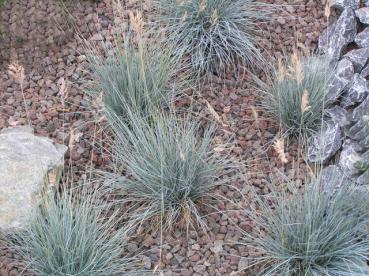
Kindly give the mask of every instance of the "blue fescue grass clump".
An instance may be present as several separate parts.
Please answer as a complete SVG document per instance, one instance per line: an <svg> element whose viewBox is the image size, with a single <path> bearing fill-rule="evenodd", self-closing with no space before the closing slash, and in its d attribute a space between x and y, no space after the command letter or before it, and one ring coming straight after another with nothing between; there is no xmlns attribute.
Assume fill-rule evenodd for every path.
<svg viewBox="0 0 369 276"><path fill-rule="evenodd" d="M105 56L99 53L90 46L89 64L94 81L94 86L90 93L94 101L100 98L104 113L109 119L112 114L126 120L128 110L134 110L144 116L148 116L154 110L167 107L174 95L169 83L174 73L174 60L165 50L153 49L149 49L145 43L144 39L140 39L137 46L128 41L122 44L117 38L117 45L110 51L110 55Z"/></svg>
<svg viewBox="0 0 369 276"><path fill-rule="evenodd" d="M267 82L259 82L262 95L262 102L263 106L272 117L279 123L284 135L292 137L300 137L305 141L310 137L318 132L322 124L323 114L325 106L325 100L328 90L328 84L331 77L331 73L328 62L324 57L312 56L304 57L299 54L295 53L278 60L278 64L272 67Z"/></svg>
<svg viewBox="0 0 369 276"><path fill-rule="evenodd" d="M236 63L249 66L259 64L264 60L258 47L259 42L262 37L262 32L257 23L269 21L274 10L272 5L251 0L158 0L155 3L157 7L157 19L160 24L160 32L164 31L166 35L166 44L173 45L174 49L173 54L178 57L183 58L196 74L202 75L216 73L224 73L227 66L235 66Z"/></svg>
<svg viewBox="0 0 369 276"><path fill-rule="evenodd" d="M110 182L115 190L120 191L125 195L122 200L136 205L130 209L135 210L131 216L140 224L147 221L156 222L164 229L170 229L179 223L188 227L197 226L205 227L197 204L205 197L214 198L210 193L212 188L222 183L221 175L225 172L221 170L226 166L226 160L217 155L212 149L212 138L215 132L214 126L202 126L199 121L191 119L189 115L177 117L172 110L165 112L158 111L152 114L149 120L133 113L130 117L130 123L126 124L118 119L113 125L116 140L114 146L114 155L117 166L124 168L126 178L122 180L119 170L115 175L110 175Z"/></svg>
<svg viewBox="0 0 369 276"><path fill-rule="evenodd" d="M133 275L130 271L135 263L134 258L125 256L124 252L127 239L125 227L117 229L120 221L117 211L108 216L109 206L98 199L96 194L89 194L85 192L66 192L56 196L48 195L40 207L31 219L28 226L11 236L11 245L26 263L27 268L41 276L58 275L102 276L111 275Z"/></svg>
<svg viewBox="0 0 369 276"><path fill-rule="evenodd" d="M308 185L303 192L293 189L291 194L286 194L258 197L257 204L258 210L248 212L256 224L259 234L245 233L245 245L254 248L260 253L260 257L254 259L252 264L263 265L261 275L287 275L296 276L310 275L314 276L323 275L369 275L369 267L367 263L369 259L369 237L368 233L369 219L369 204L367 199L369 194L367 187L355 187L350 183L332 174L326 182L319 178ZM340 186L337 190L327 189Z"/></svg>

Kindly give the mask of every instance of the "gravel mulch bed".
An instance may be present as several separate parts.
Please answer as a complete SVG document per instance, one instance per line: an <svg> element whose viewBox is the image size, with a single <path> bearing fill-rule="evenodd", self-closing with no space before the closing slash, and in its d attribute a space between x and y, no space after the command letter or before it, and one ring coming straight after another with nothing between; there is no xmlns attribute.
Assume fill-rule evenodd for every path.
<svg viewBox="0 0 369 276"><path fill-rule="evenodd" d="M95 126L93 114L87 110L88 102L83 93L89 78L88 73L84 71L85 60L84 45L75 32L76 28L85 38L98 44L112 40L115 29L112 25L127 26L129 12L139 8L139 1L127 1L121 17L114 17L112 1L91 2L87 1L67 1L64 8L57 0L13 0L8 2L0 9L0 23L2 34L0 41L0 129L12 126L29 124L34 128L37 135L48 136L57 142L72 146L66 156L66 175L77 179L86 173L86 166L91 165L96 168L102 168L108 165L109 157L96 150L92 152L92 141L105 139ZM292 179L298 179L301 184L304 177L291 170L293 161L297 162L297 145L291 143L286 150L289 163L283 166L270 146L278 131L278 124L267 119L263 111L258 108L258 95L253 89L247 76L237 80L230 75L224 80L215 81L214 87L204 86L201 92L202 97L207 100L228 126L219 132L219 139L223 140L231 134L233 138L232 157L247 165L243 179L236 180L233 184L242 190L247 197L242 198L229 188L216 191L239 202L241 206L247 206L252 200L251 186L261 193L269 192L266 184L277 169L284 172ZM237 210L232 212L214 214L207 218L210 230L207 234L189 232L188 240L179 229L164 235L164 240L157 234L147 234L134 238L129 245L128 250L133 252L139 248L144 251L142 258L143 265L149 269L162 268L164 275L230 275L247 266L247 260L239 257L251 256L255 253L237 244L241 237L239 227L245 231L252 231L252 223ZM324 15L325 0L298 0L292 1L272 0L264 2L283 4L297 4L285 8L282 16L266 28L270 33L264 47L273 57L284 51L290 51L298 43L310 49L315 49L319 34L327 26L327 20ZM0 253L0 276L17 275L20 270L19 260L4 248ZM21 85L8 73L8 65L15 62L25 68L25 79L22 85L24 93L21 92ZM223 202L217 207L221 210L235 209L231 203ZM67 84L67 93L63 93L60 88L63 78ZM200 115L210 116L204 105L199 111ZM248 270L238 275L253 275ZM74 143L69 143L72 136Z"/></svg>

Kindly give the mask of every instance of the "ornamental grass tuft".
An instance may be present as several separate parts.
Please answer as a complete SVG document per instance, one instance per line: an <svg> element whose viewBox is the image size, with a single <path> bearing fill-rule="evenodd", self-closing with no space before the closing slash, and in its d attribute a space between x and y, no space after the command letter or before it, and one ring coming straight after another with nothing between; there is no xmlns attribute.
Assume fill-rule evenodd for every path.
<svg viewBox="0 0 369 276"><path fill-rule="evenodd" d="M250 265L258 265L262 267L260 275L313 276L325 275L329 276L346 275L369 275L369 237L368 233L369 217L368 188L353 186L350 182L333 173L328 179L319 178L311 183L306 187L304 192L292 188L292 194L274 194L270 196L257 196L257 210L247 211L256 225L254 234L245 233L245 246L249 246L260 253L259 257L254 258Z"/></svg>
<svg viewBox="0 0 369 276"><path fill-rule="evenodd" d="M113 174L109 174L109 182L113 189L125 195L122 200L133 205L130 209L134 210L130 217L140 225L148 221L155 222L161 229L169 229L176 225L181 225L185 227L193 227L198 226L205 228L198 206L202 199L207 196L212 200L216 197L210 194L212 188L222 184L222 175L228 162L212 149L212 139L215 130L214 126L203 127L200 122L192 119L187 115L177 117L173 111L163 112L159 111L152 114L149 120L133 113L130 116L130 125L126 124L118 118L113 127L116 138L114 146L114 155L117 168L123 168L122 171L117 171ZM127 176L123 179L121 175Z"/></svg>
<svg viewBox="0 0 369 276"><path fill-rule="evenodd" d="M275 9L273 5L251 0L156 0L156 6L157 20L160 25L159 29L167 35L166 39L166 43L174 46L173 54L178 57L184 59L187 63L194 71L196 75L203 75L217 73L224 73L227 66L232 66L236 67L236 64L249 66L262 63L263 58L258 47L262 35L262 31L259 27L259 22L268 22Z"/></svg>
<svg viewBox="0 0 369 276"><path fill-rule="evenodd" d="M154 110L167 107L174 95L169 83L174 73L175 61L166 53L157 49L153 49L149 50L143 39L140 39L137 47L132 43L126 42L122 45L118 42L116 47L110 51L110 55L106 56L99 54L94 49L89 56L89 63L92 73L94 81L94 87L89 92L92 96L94 102L99 101L106 116L110 119L111 114L127 120L127 110L134 110L143 116L147 116Z"/></svg>
<svg viewBox="0 0 369 276"><path fill-rule="evenodd" d="M282 130L286 136L295 137L299 137L306 142L308 138L320 131L325 105L325 100L328 90L328 83L331 77L328 63L325 58L316 56L304 57L294 52L290 57L279 59L278 64L272 69L267 82L259 82L262 94L262 105L273 118L278 121Z"/></svg>
<svg viewBox="0 0 369 276"><path fill-rule="evenodd" d="M117 229L120 221L117 212L107 216L110 207L99 200L96 195L83 192L66 192L56 196L48 195L38 211L34 215L26 229L20 230L9 238L11 245L24 260L28 269L41 276L57 275L64 276L69 275L80 276L133 275L135 261L134 257L127 257L124 253L127 239L125 227Z"/></svg>

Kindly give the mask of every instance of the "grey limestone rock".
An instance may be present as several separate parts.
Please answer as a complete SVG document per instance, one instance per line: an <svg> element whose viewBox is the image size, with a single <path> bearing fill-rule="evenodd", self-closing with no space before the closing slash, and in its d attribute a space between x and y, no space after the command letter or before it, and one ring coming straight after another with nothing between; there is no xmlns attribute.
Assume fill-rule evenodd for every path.
<svg viewBox="0 0 369 276"><path fill-rule="evenodd" d="M0 229L7 231L13 229L24 228L33 211L37 206L42 197L42 193L50 186L56 186L59 182L63 166L63 157L67 147L60 145L54 145L50 139L35 136L30 128L24 127L3 129L0 133Z"/></svg>
<svg viewBox="0 0 369 276"><path fill-rule="evenodd" d="M349 139L348 139L344 142L342 151L340 157L339 164L341 168L345 175L351 178L356 177L360 174L360 172L357 166L357 164L363 161L363 159L360 154L360 151L362 151L362 148L353 141Z"/></svg>
<svg viewBox="0 0 369 276"><path fill-rule="evenodd" d="M355 43L360 47L362 48L369 47L369 26L362 31L356 35L355 39Z"/></svg>
<svg viewBox="0 0 369 276"><path fill-rule="evenodd" d="M367 62L369 57L369 47L367 47L365 48L357 49L349 51L348 53L344 55L344 57L349 59L352 63L354 67L356 73L359 73L363 68Z"/></svg>
<svg viewBox="0 0 369 276"><path fill-rule="evenodd" d="M319 162L323 163L330 159L341 147L342 143L342 131L339 125L334 123L333 121L328 121L324 123L322 131L318 133L313 137L309 140L308 153L308 157L311 162Z"/></svg>
<svg viewBox="0 0 369 276"><path fill-rule="evenodd" d="M366 97L364 101L362 102L353 110L351 118L352 121L356 122L362 118L364 116L368 116L369 114L369 97Z"/></svg>
<svg viewBox="0 0 369 276"><path fill-rule="evenodd" d="M357 9L355 12L356 17L358 18L361 23L365 24L369 24L369 7L362 7L364 8Z"/></svg>
<svg viewBox="0 0 369 276"><path fill-rule="evenodd" d="M369 26L366 27L362 25L369 25L369 0L329 0L329 6L343 11L336 22L328 27L320 36L318 46L320 51L327 54L334 69L333 75L329 82L326 100L326 109L324 115L325 123L322 132L309 140L308 157L310 161L323 163L330 159L341 149L338 164L329 166L321 171L321 179L329 191L335 191L339 182L348 180L360 184L369 184L369 79L369 33ZM358 48L347 52L347 46L354 41ZM358 26L363 26L362 31L357 34ZM332 177L337 178L332 181Z"/></svg>
<svg viewBox="0 0 369 276"><path fill-rule="evenodd" d="M363 185L368 185L369 183L369 170L367 170L359 176L356 180L355 182L358 184Z"/></svg>
<svg viewBox="0 0 369 276"><path fill-rule="evenodd" d="M362 149L360 145L355 144L353 141L349 141L347 146L345 146L341 154L340 163L342 168L346 175L347 175L351 178L354 183L361 185L369 185L369 150L362 153Z"/></svg>
<svg viewBox="0 0 369 276"><path fill-rule="evenodd" d="M336 124L337 124L341 127L344 127L350 125L351 123L349 119L349 115L347 111L343 108L337 105L331 108L326 110L325 111L326 115Z"/></svg>
<svg viewBox="0 0 369 276"><path fill-rule="evenodd" d="M360 74L362 77L367 78L369 75L369 64L367 64L362 70Z"/></svg>
<svg viewBox="0 0 369 276"><path fill-rule="evenodd" d="M329 46L330 40L331 38L334 34L337 23L335 22L328 26L320 35L318 41L318 47L321 51L325 51Z"/></svg>
<svg viewBox="0 0 369 276"><path fill-rule="evenodd" d="M369 148L369 116L365 115L362 117L350 127L345 131L346 136L352 139L353 140L357 141L358 144L364 148Z"/></svg>
<svg viewBox="0 0 369 276"><path fill-rule="evenodd" d="M360 5L360 0L330 0L330 7L332 7L337 8L342 10L346 8L358 9Z"/></svg>
<svg viewBox="0 0 369 276"><path fill-rule="evenodd" d="M353 65L351 61L347 59L342 59L337 65L334 73L328 84L328 91L326 97L326 104L328 105L334 103L339 97L344 90L351 82L352 78L354 74L354 69Z"/></svg>
<svg viewBox="0 0 369 276"><path fill-rule="evenodd" d="M356 103L362 103L369 93L369 85L368 81L359 74L355 74L349 89L344 93L344 97L345 97L349 98L351 102Z"/></svg>
<svg viewBox="0 0 369 276"><path fill-rule="evenodd" d="M327 54L333 61L338 61L347 45L354 41L357 31L357 23L354 11L350 8L346 8L342 13L337 21L333 27L328 27L327 31L322 33L319 42L319 49Z"/></svg>

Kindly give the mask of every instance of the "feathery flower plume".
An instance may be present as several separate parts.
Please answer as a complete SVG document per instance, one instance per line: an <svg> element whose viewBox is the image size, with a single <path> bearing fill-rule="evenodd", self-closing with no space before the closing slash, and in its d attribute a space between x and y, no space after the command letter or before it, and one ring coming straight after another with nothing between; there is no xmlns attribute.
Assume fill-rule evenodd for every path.
<svg viewBox="0 0 369 276"><path fill-rule="evenodd" d="M327 20L330 16L330 7L328 2L325 7L325 15L327 18Z"/></svg>
<svg viewBox="0 0 369 276"><path fill-rule="evenodd" d="M112 3L113 10L114 14L115 17L124 18L124 12L123 7L119 0L113 0Z"/></svg>
<svg viewBox="0 0 369 276"><path fill-rule="evenodd" d="M278 156L278 157L283 164L289 163L285 153L284 148L284 139L282 138L278 138L278 140L277 138L273 144L273 147L276 152L277 152Z"/></svg>
<svg viewBox="0 0 369 276"><path fill-rule="evenodd" d="M214 26L217 22L219 18L218 10L216 9L215 9L212 14L211 17L211 26Z"/></svg>
<svg viewBox="0 0 369 276"><path fill-rule="evenodd" d="M296 80L299 82L297 83L301 83L303 79L303 71L301 62L300 58L296 52L294 52L291 57L292 64L294 65L294 71L296 75Z"/></svg>
<svg viewBox="0 0 369 276"><path fill-rule="evenodd" d="M139 12L135 15L131 12L129 13L130 21L131 25L133 30L139 34L142 34L143 32L143 30L144 22L142 18L142 14Z"/></svg>
<svg viewBox="0 0 369 276"><path fill-rule="evenodd" d="M186 10L183 15L181 19L182 23L183 22L187 19L188 15L187 10Z"/></svg>
<svg viewBox="0 0 369 276"><path fill-rule="evenodd" d="M203 0L200 5L199 8L199 12L201 13L202 12L206 9L207 5L206 0Z"/></svg>
<svg viewBox="0 0 369 276"><path fill-rule="evenodd" d="M306 112L306 111L310 110L311 106L309 104L309 93L305 88L305 92L304 90L301 101L301 109L302 113Z"/></svg>

